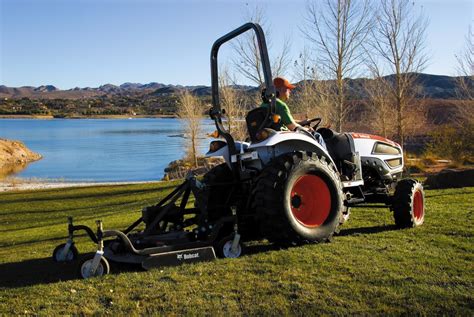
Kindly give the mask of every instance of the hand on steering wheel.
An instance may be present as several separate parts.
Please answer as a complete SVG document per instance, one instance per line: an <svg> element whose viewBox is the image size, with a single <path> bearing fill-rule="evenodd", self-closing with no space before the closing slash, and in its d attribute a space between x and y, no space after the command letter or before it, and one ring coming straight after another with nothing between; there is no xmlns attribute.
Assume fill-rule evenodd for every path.
<svg viewBox="0 0 474 317"><path fill-rule="evenodd" d="M308 131L315 131L319 125L321 123L322 119L318 117L315 118L307 120L305 120L298 122L301 126L308 126L310 130ZM314 123L312 122L317 122L312 126L314 127L311 127L311 123Z"/></svg>
<svg viewBox="0 0 474 317"><path fill-rule="evenodd" d="M302 133L307 135L308 136L313 137L312 130L309 129L311 128L306 128L300 125L297 125L294 131Z"/></svg>

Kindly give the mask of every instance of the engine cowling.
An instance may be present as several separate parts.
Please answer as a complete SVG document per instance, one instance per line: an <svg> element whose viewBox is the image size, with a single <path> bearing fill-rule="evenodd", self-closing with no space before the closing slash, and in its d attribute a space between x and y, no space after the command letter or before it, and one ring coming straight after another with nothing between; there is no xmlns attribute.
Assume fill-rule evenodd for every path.
<svg viewBox="0 0 474 317"><path fill-rule="evenodd" d="M404 163L403 158L403 152L401 146L395 142L380 136L362 133L350 133L354 141L355 150L360 154L362 167L374 169L383 179L390 179L397 178L398 176L403 170Z"/></svg>

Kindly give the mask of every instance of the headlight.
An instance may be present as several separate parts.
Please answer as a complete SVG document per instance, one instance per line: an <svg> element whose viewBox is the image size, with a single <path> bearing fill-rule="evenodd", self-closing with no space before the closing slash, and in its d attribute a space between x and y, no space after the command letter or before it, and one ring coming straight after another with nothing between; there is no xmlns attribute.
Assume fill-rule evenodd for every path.
<svg viewBox="0 0 474 317"><path fill-rule="evenodd" d="M401 154L401 150L398 148L394 146L389 145L385 143L377 142L374 146L372 153L373 154L380 154L393 155L397 155Z"/></svg>
<svg viewBox="0 0 474 317"><path fill-rule="evenodd" d="M402 161L401 158L396 158L394 159L386 160L386 163L392 168L394 168L398 166L402 165Z"/></svg>

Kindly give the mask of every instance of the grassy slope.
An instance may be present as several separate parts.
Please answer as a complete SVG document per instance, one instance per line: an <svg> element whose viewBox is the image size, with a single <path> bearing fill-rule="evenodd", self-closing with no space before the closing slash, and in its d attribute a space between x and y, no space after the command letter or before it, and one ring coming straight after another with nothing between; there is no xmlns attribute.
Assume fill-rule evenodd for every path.
<svg viewBox="0 0 474 317"><path fill-rule="evenodd" d="M76 222L93 226L96 218L104 219L106 228L123 228L137 218L142 207L154 202L172 189L172 183L54 190L0 194L0 314L104 314L215 314L312 314L451 314L474 315L473 286L473 242L474 188L427 191L427 213L425 225L417 229L395 230L391 214L384 209L354 209L350 220L332 243L279 250L262 244L249 247L250 255L238 259L156 269L146 272L131 268L112 269L114 273L104 278L87 280L73 280L74 265L54 264L49 258L54 247L65 240L67 215L75 215ZM78 240L78 249L83 252L94 251L94 246L83 238Z"/></svg>

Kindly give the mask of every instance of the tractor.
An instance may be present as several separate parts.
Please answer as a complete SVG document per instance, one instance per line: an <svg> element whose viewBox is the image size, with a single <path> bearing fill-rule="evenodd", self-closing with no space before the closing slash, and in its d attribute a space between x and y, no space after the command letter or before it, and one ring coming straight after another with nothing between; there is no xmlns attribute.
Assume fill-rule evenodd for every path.
<svg viewBox="0 0 474 317"><path fill-rule="evenodd" d="M319 127L321 118L306 120L299 124L310 126L323 137L326 147L322 146L311 133L304 129L293 131L281 131L277 128L279 119L275 112L276 98L264 33L259 24L247 23L220 38L213 44L211 54L212 106L209 113L216 126L218 138L211 142L206 157L223 157L226 162L213 168L201 179L190 173L184 182L157 204L143 209L141 217L125 230L103 230L101 221L97 222L97 232L86 226L73 224L73 219L69 218L69 239L54 250L53 259L58 262L70 262L77 258L78 252L74 244L74 232L84 230L97 246L97 253L82 260L79 266L79 275L84 278L103 275L109 272L109 261L141 264L146 269L158 266L209 260L216 257L237 258L243 253L244 242L263 238L278 245L289 246L329 241L349 217L352 207L374 202L392 211L396 226L403 228L420 226L423 222L425 214L423 186L417 180L401 178L404 166L403 151L399 144L385 138L364 133L338 133L328 128ZM269 107L257 107L249 112L245 118L248 134L248 141L238 141L225 129L222 121L226 111L220 107L218 79L218 53L221 45L248 31L255 32L262 63L265 85L261 95ZM189 199L191 194L195 197L194 205L190 207Z"/></svg>
<svg viewBox="0 0 474 317"><path fill-rule="evenodd" d="M385 138L364 133L338 133L328 128L318 128L321 118L302 121L300 125L310 125L321 134L326 144L326 149L305 128L294 131L279 131L273 127L279 122L275 110L276 97L264 35L260 25L249 23L216 40L211 52L212 100L211 118L215 121L218 133L225 141L216 140L212 142L207 156L223 156L226 163L211 170L203 179L208 188L207 199L203 206L212 218L231 213L228 206L236 206L239 211L239 226L243 236L250 237L255 233L271 241L284 244L327 241L349 217L352 206L368 203L381 203L393 211L396 225L400 227L411 227L421 225L424 220L424 194L422 185L414 179L402 179L403 165L403 151L399 144ZM255 32L260 52L265 82L262 98L271 107L258 107L248 113L246 121L250 142L236 142L222 124L222 114L226 112L220 108L219 99L217 59L219 46L248 30Z"/></svg>

